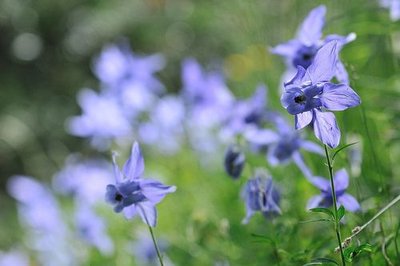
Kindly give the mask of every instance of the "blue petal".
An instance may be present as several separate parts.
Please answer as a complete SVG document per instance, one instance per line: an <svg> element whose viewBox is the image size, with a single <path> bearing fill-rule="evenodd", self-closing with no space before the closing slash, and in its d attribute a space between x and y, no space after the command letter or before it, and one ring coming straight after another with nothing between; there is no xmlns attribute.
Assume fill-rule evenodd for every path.
<svg viewBox="0 0 400 266"><path fill-rule="evenodd" d="M361 101L359 96L348 86L344 84L336 84L326 83L323 89L323 92L320 97L322 105L327 109L333 111L341 111L346 109L352 107L359 105Z"/></svg>
<svg viewBox="0 0 400 266"><path fill-rule="evenodd" d="M349 177L347 172L345 169L341 169L335 173L334 178L335 189L338 195L340 192L346 190L349 184Z"/></svg>
<svg viewBox="0 0 400 266"><path fill-rule="evenodd" d="M140 185L141 186L143 195L153 204L157 204L158 203L164 198L166 194L175 192L177 187L173 186L169 186L165 185L158 181L149 179L147 180L141 180Z"/></svg>
<svg viewBox="0 0 400 266"><path fill-rule="evenodd" d="M292 157L294 162L301 171L307 180L309 180L313 177L311 172L310 170L304 162L302 155L298 151L294 151Z"/></svg>
<svg viewBox="0 0 400 266"><path fill-rule="evenodd" d="M284 83L285 89L288 87L290 88L291 85L298 85L298 86L302 85L305 81L309 81L310 79L309 75L305 69L302 66L298 65L297 67L297 71L294 77L289 81Z"/></svg>
<svg viewBox="0 0 400 266"><path fill-rule="evenodd" d="M319 207L324 198L322 195L317 195L310 198L310 199L307 204L307 209L311 209L314 208Z"/></svg>
<svg viewBox="0 0 400 266"><path fill-rule="evenodd" d="M136 205L130 205L132 206L125 207L123 210L124 215L126 219L132 219L137 213L137 209Z"/></svg>
<svg viewBox="0 0 400 266"><path fill-rule="evenodd" d="M139 214L142 219L142 221L149 225L149 226L154 227L156 226L157 218L157 211L154 205L150 202L144 202L137 204L137 210Z"/></svg>
<svg viewBox="0 0 400 266"><path fill-rule="evenodd" d="M283 56L289 58L295 57L294 56L296 52L302 45L298 40L291 40L285 43L281 44L269 49L271 53Z"/></svg>
<svg viewBox="0 0 400 266"><path fill-rule="evenodd" d="M303 140L300 145L301 147L302 148L310 152L312 152L321 155L325 155L323 148L319 145L311 141Z"/></svg>
<svg viewBox="0 0 400 266"><path fill-rule="evenodd" d="M322 36L322 32L325 22L326 7L323 5L317 7L310 11L310 12L301 25L298 31L297 36L300 41L306 45L312 45L318 42Z"/></svg>
<svg viewBox="0 0 400 266"><path fill-rule="evenodd" d="M312 120L313 116L313 115L312 111L308 111L306 112L300 113L295 116L295 129L301 129L310 124Z"/></svg>
<svg viewBox="0 0 400 266"><path fill-rule="evenodd" d="M320 48L315 57L313 62L307 70L311 78L313 84L320 82L326 82L330 81L335 74L336 70L336 66L338 57L337 41L331 41Z"/></svg>
<svg viewBox="0 0 400 266"><path fill-rule="evenodd" d="M349 85L350 81L349 80L348 74L343 64L340 60L338 60L336 66L336 71L335 75L338 81L343 84Z"/></svg>
<svg viewBox="0 0 400 266"><path fill-rule="evenodd" d="M358 202L354 197L349 194L346 193L342 195L337 199L340 204L344 206L347 211L354 212L358 211L361 208L359 203Z"/></svg>
<svg viewBox="0 0 400 266"><path fill-rule="evenodd" d="M314 123L313 121L314 132L317 138L330 147L333 148L337 147L340 141L341 134L336 121L334 114L330 112L322 112L318 110L314 110Z"/></svg>
<svg viewBox="0 0 400 266"><path fill-rule="evenodd" d="M130 180L137 179L143 174L144 170L144 160L138 143L134 142L132 146L130 158L128 160L125 164L123 168L123 172L125 176L126 177Z"/></svg>
<svg viewBox="0 0 400 266"><path fill-rule="evenodd" d="M260 145L268 145L272 143L276 142L279 140L279 136L277 133L272 130L268 129L249 128L244 132L244 136L247 141L253 144Z"/></svg>

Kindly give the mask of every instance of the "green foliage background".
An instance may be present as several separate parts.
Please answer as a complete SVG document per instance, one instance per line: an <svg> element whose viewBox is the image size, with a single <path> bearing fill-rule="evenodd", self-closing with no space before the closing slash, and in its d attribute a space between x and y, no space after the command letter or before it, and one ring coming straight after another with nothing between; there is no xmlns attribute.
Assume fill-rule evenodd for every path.
<svg viewBox="0 0 400 266"><path fill-rule="evenodd" d="M139 54L163 53L167 58L167 66L158 75L170 92L177 92L181 89L180 73L181 61L188 56L195 57L204 65L220 65L224 69L229 87L238 97L245 97L251 94L257 84L263 82L269 86L269 105L276 110L284 111L279 103L279 84L284 65L281 59L269 53L266 48L291 39L300 23L310 10L320 4L327 5L327 25L323 33L347 34L354 31L358 38L342 50L341 57L349 72L352 86L362 98L362 106L337 114L343 136L342 144L352 142L345 138L353 134L360 135L363 151L363 161L360 174L351 176L349 191L361 202L363 213L347 214L342 229L343 236L349 235L352 228L365 222L400 192L399 136L400 82L400 22L392 22L386 9L379 8L377 1L353 0L324 1L226 0L185 1L181 0L52 1L48 0L0 0L0 7L0 230L0 250L6 250L20 244L24 234L17 222L15 203L6 193L5 186L7 179L14 174L26 174L48 183L56 172L63 167L65 158L72 152L81 152L86 156L97 155L85 140L68 135L64 125L66 118L81 113L76 101L76 93L83 87L98 88L98 82L91 71L92 61L104 45L126 38L131 44L133 51ZM283 215L269 221L257 214L246 227L241 224L245 209L239 197L239 191L246 178L233 183L222 170L222 151L216 149L212 166L205 167L192 151L186 147L178 154L169 158L153 149L145 149L146 173L161 173L169 183L177 185L178 190L158 206L160 220L155 232L170 242L169 256L176 265L243 265L301 265L317 257L340 258L332 252L336 244L333 228L325 223L299 223L316 217L305 210L307 198L319 192L305 181L298 169L292 164L275 168L269 167L262 156L251 156L250 163L253 167L268 167L281 189ZM386 242L386 254L396 266L400 261L397 232L399 225L399 208L395 207L363 232L358 239L373 245L373 252L356 258L354 265L386 265L381 244ZM115 256L103 258L97 251L89 249L91 259L84 265L135 265L134 258L124 248L126 241L135 238L134 228L145 229L139 220L127 221L106 206L98 210L108 217L110 234L117 244ZM29 61L21 60L16 53L16 38L23 33L32 33L39 37L41 50L37 57ZM316 175L327 177L328 172L320 157L306 154L306 161ZM347 153L342 152L333 167L350 169ZM61 200L67 212L69 204L66 198ZM109 160L109 153L99 155ZM251 234L265 236L258 239Z"/></svg>

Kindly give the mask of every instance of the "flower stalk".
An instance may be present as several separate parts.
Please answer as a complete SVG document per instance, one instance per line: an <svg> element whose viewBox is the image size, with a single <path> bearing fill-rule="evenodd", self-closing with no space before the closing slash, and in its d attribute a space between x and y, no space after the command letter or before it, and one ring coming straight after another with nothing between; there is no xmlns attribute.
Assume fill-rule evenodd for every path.
<svg viewBox="0 0 400 266"><path fill-rule="evenodd" d="M346 264L343 249L341 243L342 243L341 239L340 226L340 221L338 216L337 201L335 188L334 184L333 173L333 167L330 158L328 150L326 145L324 145L325 153L327 161L327 165L328 167L331 186L332 196L333 206L334 210L333 212L335 217L334 222L334 226L337 238L337 240L339 244L341 257L343 266L347 265Z"/></svg>

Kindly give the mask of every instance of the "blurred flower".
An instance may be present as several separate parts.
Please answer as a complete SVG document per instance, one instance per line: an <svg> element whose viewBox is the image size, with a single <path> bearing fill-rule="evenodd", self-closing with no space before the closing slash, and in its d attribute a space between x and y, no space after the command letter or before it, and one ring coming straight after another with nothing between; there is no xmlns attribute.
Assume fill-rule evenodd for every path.
<svg viewBox="0 0 400 266"><path fill-rule="evenodd" d="M357 37L353 32L346 36L335 35L335 34L326 36L325 39L321 39L322 35L322 31L325 25L325 21L326 7L322 5L312 9L297 31L296 38L270 49L272 53L283 56L286 60L287 70L284 76L283 82L285 82L294 75L296 67L300 66L306 69L312 64L318 50L324 45L332 40L336 40L338 44L337 50L341 50L342 46L352 41ZM333 73L340 82L345 84L349 84L348 74L347 73L342 62L338 58L333 67Z"/></svg>
<svg viewBox="0 0 400 266"><path fill-rule="evenodd" d="M104 221L98 216L94 213L90 206L89 206L84 203L76 203L77 209L75 216L76 227L78 232L78 235L89 244L95 247L104 255L111 255L114 250L114 246L112 241L106 232L106 225Z"/></svg>
<svg viewBox="0 0 400 266"><path fill-rule="evenodd" d="M106 201L113 205L114 205L114 212L123 212L126 218L130 219L139 214L143 221L147 224L153 227L156 225L157 218L157 214L155 206L158 203L164 198L166 194L174 192L177 188L174 186L167 186L158 181L152 180L146 180L141 177L144 170L144 161L138 144L136 141L132 146L130 158L125 163L121 172L115 160L115 155L113 155L113 160L116 182L115 186L111 184L107 186Z"/></svg>
<svg viewBox="0 0 400 266"><path fill-rule="evenodd" d="M0 252L0 266L28 266L30 265L28 256L22 252L18 250L10 250L12 251L4 252Z"/></svg>
<svg viewBox="0 0 400 266"><path fill-rule="evenodd" d="M160 99L150 114L150 121L139 124L139 136L142 142L156 147L160 150L166 153L175 153L180 147L180 143L184 133L184 129L183 125L185 117L185 107L181 98L174 96L165 96Z"/></svg>
<svg viewBox="0 0 400 266"><path fill-rule="evenodd" d="M38 252L38 258L40 261L40 265L49 266L58 266L77 265L70 246L67 243L68 229L61 215L59 207L56 200L50 190L42 184L30 177L24 176L13 176L8 183L8 192L19 202L18 209L21 224L28 230L27 239L29 243L28 246Z"/></svg>
<svg viewBox="0 0 400 266"><path fill-rule="evenodd" d="M104 187L112 181L113 172L112 167L108 162L101 160L84 160L78 155L72 155L67 160L64 168L53 177L53 186L55 190L63 194L68 195L66 194L72 195L77 198L77 201L83 203L91 205L104 200Z"/></svg>
<svg viewBox="0 0 400 266"><path fill-rule="evenodd" d="M230 113L234 98L232 94L227 87L223 77L220 73L216 72L205 73L195 59L186 59L183 63L182 75L183 91L183 97L188 107L188 113L187 124L190 140L194 148L199 151L209 152L214 151L218 143L215 137L215 132L226 119Z"/></svg>
<svg viewBox="0 0 400 266"><path fill-rule="evenodd" d="M274 185L271 178L264 170L258 169L256 172L254 177L249 180L245 185L243 189L241 194L246 206L246 216L241 223L247 224L256 211L260 211L265 217L269 217L282 213L279 207L280 199L280 194Z"/></svg>
<svg viewBox="0 0 400 266"><path fill-rule="evenodd" d="M226 151L225 153L224 164L225 170L228 175L235 179L239 178L243 170L245 162L245 156L238 146L234 145L230 145Z"/></svg>
<svg viewBox="0 0 400 266"><path fill-rule="evenodd" d="M266 119L267 115L266 105L267 91L266 87L263 85L259 85L256 89L252 97L246 100L239 100L234 103L232 107L222 130L222 134L224 134L232 138L238 134L242 134L248 127L256 127L260 126L262 122Z"/></svg>
<svg viewBox="0 0 400 266"><path fill-rule="evenodd" d="M98 94L94 91L89 89L83 89L78 96L78 101L83 111L82 116L72 117L69 122L68 126L70 133L73 135L81 137L88 137L92 139L92 145L100 150L108 147L107 143L115 138L130 135L132 132L131 126L129 121L124 114L119 104L115 98L102 94Z"/></svg>
<svg viewBox="0 0 400 266"><path fill-rule="evenodd" d="M335 173L334 178L334 182L337 201L339 204L344 206L347 211L354 212L360 210L360 205L354 197L349 194L345 193L346 190L349 184L349 177L347 172L344 168ZM313 177L311 180L312 184L321 190L321 194L314 196L308 201L307 208L308 209L319 207L323 207L327 208L333 205L333 201L332 197L330 181L324 178L320 177Z"/></svg>
<svg viewBox="0 0 400 266"><path fill-rule="evenodd" d="M152 239L148 235L143 233L139 233L136 241L132 245L132 249L136 260L138 265L145 266L159 265L157 254ZM168 248L168 243L163 239L157 240L157 244L162 255L164 265L172 266L174 264L170 260L165 254L165 252Z"/></svg>
<svg viewBox="0 0 400 266"><path fill-rule="evenodd" d="M380 5L385 8L388 8L390 11L390 17L392 21L396 21L400 19L400 0L379 0Z"/></svg>
<svg viewBox="0 0 400 266"><path fill-rule="evenodd" d="M337 147L340 141L340 132L334 114L330 112L323 112L323 110L340 111L356 106L360 104L360 98L350 87L344 84L334 84L329 82L332 78L334 74L337 57L337 41L332 41L323 46L318 52L313 62L306 71L303 67L298 66L298 71L295 77L290 81L285 84L285 90L281 98L281 102L283 106L290 114L295 115L295 125L296 129L300 129L312 123L316 137L324 143L332 148Z"/></svg>
<svg viewBox="0 0 400 266"><path fill-rule="evenodd" d="M159 54L155 54L150 56L138 56L133 54L127 42L125 42L118 45L110 45L104 48L101 54L95 61L94 68L94 72L99 79L108 87L115 89L121 86L121 82L128 81L136 81L144 85L147 90L156 91L160 91L164 88L154 75L154 73L159 71L164 68L165 60L163 56Z"/></svg>

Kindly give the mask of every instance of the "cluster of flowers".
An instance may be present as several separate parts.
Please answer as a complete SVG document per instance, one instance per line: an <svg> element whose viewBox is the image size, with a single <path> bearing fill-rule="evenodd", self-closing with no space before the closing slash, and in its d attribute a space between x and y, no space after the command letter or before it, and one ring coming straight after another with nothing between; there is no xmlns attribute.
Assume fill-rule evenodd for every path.
<svg viewBox="0 0 400 266"><path fill-rule="evenodd" d="M105 221L95 213L95 206L104 202L104 193L107 202L113 205L115 212L122 212L129 219L137 215L148 225L154 227L157 221L157 213L155 207L167 194L175 191L175 186L167 186L158 181L143 178L144 162L137 140L166 154L178 152L186 139L197 152L213 152L220 147L229 145L225 155L225 170L234 180L241 176L246 160L243 141L252 152L264 153L270 167L294 161L308 181L320 190L321 194L310 199L307 208L332 206L331 186L327 179L313 175L303 160L300 149L323 155L323 150L321 146L304 138L303 128L311 127L316 137L324 144L332 148L339 146L340 132L333 111L341 111L360 104L360 98L349 85L349 78L343 63L339 60L339 53L343 46L357 38L353 32L344 37L333 34L322 38L326 9L323 5L311 11L299 28L296 38L270 49L272 53L282 56L285 60L287 69L282 78L282 92L281 103L288 113L295 116L295 127L290 126L282 114L267 108L267 87L261 83L249 99L236 99L226 85L222 74L217 71L206 72L194 58L184 60L182 66L182 89L180 94L168 94L164 86L154 75L166 65L162 55L140 56L134 54L126 43L106 47L94 63L93 70L100 82L101 90L83 89L77 97L83 114L70 118L67 124L68 130L72 135L90 139L91 146L100 151L107 151L112 143L122 146L133 142L130 156L121 171L116 162L116 154L113 154L113 164L97 159L86 160L79 155L72 155L66 162L66 167L53 177L53 188L57 193L74 196L75 226L82 239L105 255L112 254L114 248L111 238L107 235ZM30 233L31 246L38 252L41 265L77 265L72 248L66 245L71 235L59 209L57 201L50 188L30 177L16 176L10 179L8 188L10 193L18 202L20 220ZM247 223L254 212L260 212L267 218L281 213L279 190L266 170L257 169L241 191L247 213L242 223ZM334 180L338 202L351 212L361 208L356 199L345 192L349 184L349 176L344 168L336 172ZM7 259L20 262L13 265L27 265L27 259L20 256L19 251L9 255ZM382 1L382 5L391 8L394 18L398 1ZM151 245L148 253L155 257L154 249ZM339 84L330 82L335 77Z"/></svg>

